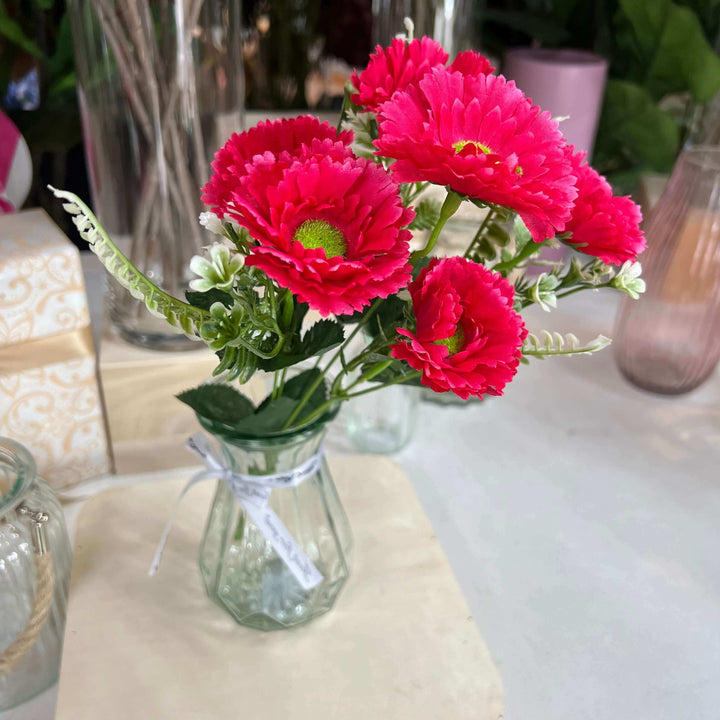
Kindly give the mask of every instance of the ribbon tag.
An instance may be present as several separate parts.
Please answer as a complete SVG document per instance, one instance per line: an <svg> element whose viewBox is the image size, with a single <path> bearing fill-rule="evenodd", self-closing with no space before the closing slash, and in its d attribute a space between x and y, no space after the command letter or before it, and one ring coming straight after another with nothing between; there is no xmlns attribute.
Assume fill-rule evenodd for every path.
<svg viewBox="0 0 720 720"><path fill-rule="evenodd" d="M198 482L212 478L219 478L223 480L265 538L272 546L304 590L309 590L317 586L323 579L322 575L303 551L273 510L267 506L273 488L296 487L313 475L322 465L322 450L292 470L282 473L263 475L249 475L233 472L222 457L218 456L207 438L198 432L186 441L186 447L198 455L204 462L206 469L198 473L189 480L177 500L166 525L149 572L151 576L157 572L175 515L182 500L189 489Z"/></svg>

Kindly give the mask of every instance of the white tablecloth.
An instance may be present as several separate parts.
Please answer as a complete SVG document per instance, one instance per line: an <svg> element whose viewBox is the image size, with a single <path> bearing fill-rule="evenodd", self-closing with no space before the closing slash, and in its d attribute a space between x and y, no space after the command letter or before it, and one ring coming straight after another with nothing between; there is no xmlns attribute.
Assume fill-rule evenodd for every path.
<svg viewBox="0 0 720 720"><path fill-rule="evenodd" d="M522 368L504 397L462 408L446 408L424 403L414 440L396 457L411 477L504 680L506 720L717 720L720 712L720 488L720 385L716 374L704 387L686 397L662 398L633 389L619 376L610 349L595 356L532 362ZM572 296L553 314L534 312L527 317L530 327L574 331L582 339L612 332L616 295L606 294ZM50 720L51 694L0 719Z"/></svg>

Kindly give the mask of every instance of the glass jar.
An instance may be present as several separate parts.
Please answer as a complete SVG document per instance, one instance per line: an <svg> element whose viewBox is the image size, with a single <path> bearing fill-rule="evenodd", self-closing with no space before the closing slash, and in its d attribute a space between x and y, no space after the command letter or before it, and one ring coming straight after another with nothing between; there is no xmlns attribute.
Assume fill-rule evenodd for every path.
<svg viewBox="0 0 720 720"><path fill-rule="evenodd" d="M214 239L198 223L201 210L201 189L209 176L209 164L213 155L231 133L242 129L244 101L240 0L130 0L119 2L100 0L68 0L78 79L78 95L95 213L116 244L147 277L176 297L181 297L191 278L187 263ZM197 344L171 331L164 321L152 316L144 306L109 277L108 309L112 322L125 341L154 348L171 350L197 348Z"/></svg>
<svg viewBox="0 0 720 720"><path fill-rule="evenodd" d="M697 146L684 151L679 158L666 189L645 226L648 248L640 257L648 291L638 300L624 299L621 305L615 330L613 346L617 363L624 376L641 388L663 394L681 394L696 388L710 376L720 359L720 147Z"/></svg>
<svg viewBox="0 0 720 720"><path fill-rule="evenodd" d="M200 550L200 570L208 595L240 624L263 630L282 629L305 623L330 610L348 577L352 539L349 524L324 457L317 470L297 486L272 489L268 504L303 552L322 575L322 579L312 590L304 588L223 480L219 480ZM232 471L252 476L289 472L313 458L320 448L328 423L338 414L336 407L305 428L275 434L262 438L241 436L199 417L200 422L219 442L225 459Z"/></svg>
<svg viewBox="0 0 720 720"><path fill-rule="evenodd" d="M416 425L421 389L397 384L357 397L346 403L342 412L348 438L355 448L362 452L384 454L396 452L405 446L412 437ZM369 383L357 386L357 391L371 387Z"/></svg>
<svg viewBox="0 0 720 720"><path fill-rule="evenodd" d="M71 561L71 551L62 510L54 493L36 474L35 464L29 452L22 446L5 438L0 438L0 712L36 696L56 681L59 671L66 612L66 604Z"/></svg>

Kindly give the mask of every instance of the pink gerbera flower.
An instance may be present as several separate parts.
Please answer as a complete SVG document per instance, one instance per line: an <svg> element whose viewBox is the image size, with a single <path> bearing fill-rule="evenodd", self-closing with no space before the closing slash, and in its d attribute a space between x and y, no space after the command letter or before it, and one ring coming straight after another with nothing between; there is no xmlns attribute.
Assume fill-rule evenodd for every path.
<svg viewBox="0 0 720 720"><path fill-rule="evenodd" d="M406 338L391 346L391 354L422 373L422 383L437 392L451 391L465 399L470 396L501 395L504 387L515 375L520 358L522 345L527 333L521 317L513 308L514 288L498 273L494 273L481 265L459 257L432 260L409 287L416 323L415 334L403 328L397 332Z"/></svg>
<svg viewBox="0 0 720 720"><path fill-rule="evenodd" d="M512 208L518 212L530 231L534 240L540 242L562 230L569 219L573 202L577 194L571 163L564 150L565 142L556 124L547 112L542 112L510 81L495 75L466 75L443 68L434 68L416 84L394 94L391 100L382 105L378 114L379 138L375 143L379 154L398 160L391 167L397 182L429 181L446 186L463 195Z"/></svg>
<svg viewBox="0 0 720 720"><path fill-rule="evenodd" d="M410 278L409 249L410 232L405 228L413 220L414 212L403 207L397 186L387 171L370 160L352 157L343 159L311 157L278 170L277 165L258 164L239 184L227 205L227 214L246 228L258 243L246 260L247 265L257 267L323 315L352 313L369 304L373 299L390 295L405 285Z"/></svg>
<svg viewBox="0 0 720 720"><path fill-rule="evenodd" d="M375 53L371 55L368 66L360 74L355 70L351 77L352 84L359 91L351 96L352 102L367 110L376 111L382 103L390 99L394 92L415 83L435 67L444 67L450 57L437 41L427 37L423 37L409 42L399 38L394 39L388 48L377 47ZM485 57L475 51L467 51L459 54L450 66L451 70L458 71L466 74L491 73L494 69Z"/></svg>
<svg viewBox="0 0 720 720"><path fill-rule="evenodd" d="M612 188L607 181L585 162L585 152L574 153L570 146L567 150L572 159L573 172L577 177L578 196L574 205L571 218L564 230L571 232L571 237L564 241L585 254L597 257L607 264L620 264L628 260L634 260L646 248L646 240L640 228L642 214L639 206L629 197L613 196Z"/></svg>
<svg viewBox="0 0 720 720"><path fill-rule="evenodd" d="M383 48L378 45L367 66L359 75L356 69L351 76L351 81L358 93L351 95L352 102L368 110L376 111L380 104L388 100L397 89L401 89L418 80L434 67L445 65L449 56L437 41L427 37L423 37L409 42L396 37L388 48Z"/></svg>
<svg viewBox="0 0 720 720"><path fill-rule="evenodd" d="M213 208L221 218L228 213L234 192L241 178L247 175L256 164L277 165L277 171L288 166L295 160L315 156L329 156L340 160L353 155L349 146L354 139L351 131L338 132L326 122L322 123L315 117L309 115L296 118L263 122L241 134L233 134L217 152L212 164L213 174L203 190L202 201Z"/></svg>

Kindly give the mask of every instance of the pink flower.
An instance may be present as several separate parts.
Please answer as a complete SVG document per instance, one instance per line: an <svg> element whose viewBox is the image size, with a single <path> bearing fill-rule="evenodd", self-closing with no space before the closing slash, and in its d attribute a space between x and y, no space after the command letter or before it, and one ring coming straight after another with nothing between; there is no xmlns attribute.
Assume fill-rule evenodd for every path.
<svg viewBox="0 0 720 720"><path fill-rule="evenodd" d="M471 261L458 257L432 260L409 287L416 321L415 334L403 328L397 332L407 338L391 346L392 356L405 361L413 368L422 371L422 383L437 392L451 391L465 399L470 396L501 395L504 387L515 375L520 358L522 345L527 333L521 317L513 308L514 289L501 275Z"/></svg>
<svg viewBox="0 0 720 720"><path fill-rule="evenodd" d="M565 142L556 124L547 112L543 113L510 81L495 75L466 75L443 68L434 68L416 84L395 93L390 101L383 103L378 114L379 138L375 143L379 154L396 159L391 169L397 182L429 181L448 186L457 192L479 200L498 204L517 210L535 240L539 242L563 230L570 217L572 204L577 194L571 163L564 150Z"/></svg>
<svg viewBox="0 0 720 720"><path fill-rule="evenodd" d="M413 220L414 212L402 206L398 187L387 171L370 160L352 157L343 159L310 157L293 163L286 167L260 162L238 184L227 207L228 215L246 228L258 243L246 260L246 265L257 267L323 315L352 313L369 304L374 298L390 296L410 280L409 248L410 233L405 227Z"/></svg>
<svg viewBox="0 0 720 720"><path fill-rule="evenodd" d="M458 54L453 62L449 65L448 70L451 72L459 72L465 75L490 75L495 69L490 63L488 59L479 53L474 51L466 51Z"/></svg>
<svg viewBox="0 0 720 720"><path fill-rule="evenodd" d="M383 48L378 45L374 54L371 54L368 66L359 75L357 70L351 75L351 82L359 92L351 96L352 102L369 110L376 111L380 104L388 100L397 89L402 89L415 82L425 75L433 67L444 66L448 59L448 55L438 42L428 37L424 37L408 42L399 38L394 39L389 47Z"/></svg>
<svg viewBox="0 0 720 720"><path fill-rule="evenodd" d="M612 188L606 180L584 161L585 152L574 153L571 146L567 150L573 161L573 172L578 178L578 195L573 209L571 218L564 229L572 233L570 238L564 241L579 251L598 258L608 264L621 264L627 260L634 260L646 248L646 240L640 228L642 214L639 206L628 197L613 196Z"/></svg>
<svg viewBox="0 0 720 720"><path fill-rule="evenodd" d="M427 36L408 42L396 37L388 48L377 47L375 53L371 55L369 64L359 75L357 70L350 76L353 85L359 92L351 95L351 99L355 104L376 112L381 104L390 99L395 90L402 90L417 82L435 67L444 67L449 57L441 45ZM491 74L495 69L485 57L475 51L467 51L459 54L448 69L465 74Z"/></svg>
<svg viewBox="0 0 720 720"><path fill-rule="evenodd" d="M329 156L340 160L353 155L349 146L353 139L352 133L348 131L339 133L326 122L322 124L317 118L308 115L297 118L263 122L241 134L233 134L217 152L212 164L213 174L203 190L202 200L207 205L213 207L221 218L228 214L232 205L233 197L241 178L245 177L258 164L272 165L277 163L277 170L288 166L295 160L315 156Z"/></svg>

